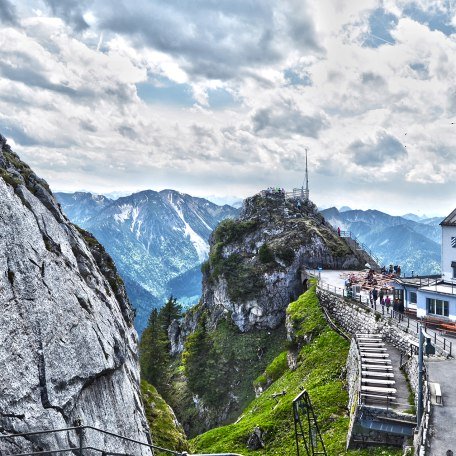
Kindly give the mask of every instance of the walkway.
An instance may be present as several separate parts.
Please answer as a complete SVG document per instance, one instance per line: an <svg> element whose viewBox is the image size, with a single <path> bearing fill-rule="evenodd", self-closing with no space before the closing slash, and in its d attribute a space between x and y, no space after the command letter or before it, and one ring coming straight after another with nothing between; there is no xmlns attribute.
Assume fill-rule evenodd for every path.
<svg viewBox="0 0 456 456"><path fill-rule="evenodd" d="M456 422L456 390L455 386L456 378L456 359L446 360L431 358L425 361L430 382L439 383L441 387L443 406L435 405L432 407L431 418L431 427L430 450L426 453L432 456L445 456L447 451L451 449L456 456L456 434L455 430Z"/></svg>
<svg viewBox="0 0 456 456"><path fill-rule="evenodd" d="M363 386L366 390L363 402L367 405L378 405L381 403L399 412L405 412L410 410L411 406L408 401L409 393L406 379L400 368L401 358L399 350L389 343L382 341L381 335L371 334L357 334L356 339L362 358L362 382ZM392 398L392 402L386 398Z"/></svg>
<svg viewBox="0 0 456 456"><path fill-rule="evenodd" d="M330 270L318 271L310 270L311 273L320 278L320 285L323 290L327 290L340 296L346 296L344 281L347 276L351 271L343 270ZM421 322L415 317L411 315L405 316L393 311L391 307L388 313L385 306L379 305L377 299L377 304L374 309L376 313L386 317L391 317L390 321L397 326L414 337L418 342L419 325ZM433 329L427 327L426 332L431 336L433 345L434 344L447 355L454 356L456 351L453 346L455 339L446 335L443 336ZM356 300L361 305L365 307L372 308L369 302L368 292L362 289L360 295ZM360 271L353 271L358 274Z"/></svg>

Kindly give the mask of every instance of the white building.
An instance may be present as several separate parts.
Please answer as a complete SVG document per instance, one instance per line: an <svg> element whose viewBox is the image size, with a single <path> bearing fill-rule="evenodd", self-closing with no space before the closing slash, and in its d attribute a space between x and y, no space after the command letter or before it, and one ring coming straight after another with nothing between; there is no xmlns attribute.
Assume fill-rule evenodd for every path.
<svg viewBox="0 0 456 456"><path fill-rule="evenodd" d="M395 284L395 295L404 302L404 306L411 310L416 309L417 317L431 317L440 319L443 321L456 321L456 208L452 213L441 222L442 234L441 276L419 277L396 279Z"/></svg>

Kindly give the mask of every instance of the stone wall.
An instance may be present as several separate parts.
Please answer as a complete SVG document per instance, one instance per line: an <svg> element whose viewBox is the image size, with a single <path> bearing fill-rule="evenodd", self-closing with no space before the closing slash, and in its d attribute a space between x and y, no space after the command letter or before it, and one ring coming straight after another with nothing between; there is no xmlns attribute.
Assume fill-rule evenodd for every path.
<svg viewBox="0 0 456 456"><path fill-rule="evenodd" d="M327 311L333 320L343 328L343 330L353 335L357 333L374 333L381 334L384 341L390 343L398 349L404 354L410 354L410 343L417 344L417 338L411 334L398 327L391 318L382 316L375 313L372 309L358 304L354 301L337 295L326 290L318 288L317 293L321 304Z"/></svg>

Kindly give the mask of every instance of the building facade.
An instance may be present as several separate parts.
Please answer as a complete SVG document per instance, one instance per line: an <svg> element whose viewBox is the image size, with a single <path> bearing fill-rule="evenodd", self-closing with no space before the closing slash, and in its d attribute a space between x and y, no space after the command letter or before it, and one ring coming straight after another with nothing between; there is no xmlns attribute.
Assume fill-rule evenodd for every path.
<svg viewBox="0 0 456 456"><path fill-rule="evenodd" d="M404 304L405 308L412 310L416 309L417 316L438 319L444 322L456 322L456 208L452 213L441 222L442 233L441 260L441 276L418 277L400 278L395 280L395 286L396 292L401 298Z"/></svg>

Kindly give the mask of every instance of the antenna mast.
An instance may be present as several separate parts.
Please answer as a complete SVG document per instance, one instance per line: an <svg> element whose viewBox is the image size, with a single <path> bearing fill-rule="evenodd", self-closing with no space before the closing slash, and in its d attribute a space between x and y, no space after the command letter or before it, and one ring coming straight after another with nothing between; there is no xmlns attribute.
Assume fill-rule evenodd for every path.
<svg viewBox="0 0 456 456"><path fill-rule="evenodd" d="M309 200L309 191L308 172L308 163L307 158L308 150L309 149L305 148L306 159L305 174L305 190L303 187L302 195L303 193L303 197L305 200Z"/></svg>

